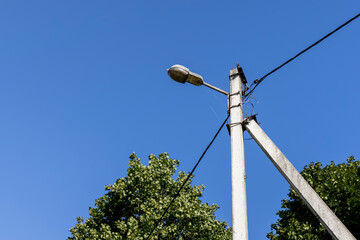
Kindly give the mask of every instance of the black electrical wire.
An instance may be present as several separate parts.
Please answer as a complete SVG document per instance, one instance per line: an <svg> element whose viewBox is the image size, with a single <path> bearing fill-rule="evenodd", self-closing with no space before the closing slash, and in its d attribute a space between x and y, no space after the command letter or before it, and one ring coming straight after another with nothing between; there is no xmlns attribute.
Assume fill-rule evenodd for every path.
<svg viewBox="0 0 360 240"><path fill-rule="evenodd" d="M160 222L163 218L166 213L175 200L179 195L181 191L187 182L190 178L202 159L218 135L230 116L231 115L228 115L216 133L211 141L203 152L201 156L193 168L191 172L190 172L185 180L167 207L164 211L161 216L156 222L154 226L146 239L147 240L149 239L156 228Z"/></svg>
<svg viewBox="0 0 360 240"><path fill-rule="evenodd" d="M267 77L281 68L295 59L321 42L342 28L360 16L360 13L358 14L341 25L317 41L300 52L293 57L289 59L282 64L272 70L263 76L259 79L256 80L251 84L249 92L248 92L243 96L243 100L247 100L252 94L258 85Z"/></svg>

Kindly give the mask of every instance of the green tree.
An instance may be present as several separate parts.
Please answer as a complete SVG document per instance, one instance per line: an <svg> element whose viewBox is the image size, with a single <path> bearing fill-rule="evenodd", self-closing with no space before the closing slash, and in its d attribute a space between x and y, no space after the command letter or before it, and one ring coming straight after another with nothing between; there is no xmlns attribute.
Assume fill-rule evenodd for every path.
<svg viewBox="0 0 360 240"><path fill-rule="evenodd" d="M135 154L131 154L126 177L119 179L112 185L105 186L106 194L100 198L96 200L95 208L89 208L89 212L90 218L84 221L80 216L77 220L77 224L70 231L72 236L67 239L124 239L143 240L147 237L157 221L176 193L188 175L183 172L178 172L177 178L174 177L179 161L169 158L168 154L165 153L158 156L150 155L148 166L144 166ZM205 186L191 186L192 175L191 177L158 226L150 239L192 239L231 239L231 230L226 223L215 219L215 212L219 207L216 205L203 204L200 199Z"/></svg>
<svg viewBox="0 0 360 240"><path fill-rule="evenodd" d="M324 167L318 162L312 163L305 167L301 174L345 225L356 238L360 240L360 161L356 161L353 156L348 158L346 163L336 165L334 162ZM272 232L267 234L268 238L274 240L287 240L292 239L297 240L301 239L306 240L330 240L332 239L323 226L312 213L292 188L290 188L289 199L282 200L282 209L277 214L280 218L277 223L271 225Z"/></svg>

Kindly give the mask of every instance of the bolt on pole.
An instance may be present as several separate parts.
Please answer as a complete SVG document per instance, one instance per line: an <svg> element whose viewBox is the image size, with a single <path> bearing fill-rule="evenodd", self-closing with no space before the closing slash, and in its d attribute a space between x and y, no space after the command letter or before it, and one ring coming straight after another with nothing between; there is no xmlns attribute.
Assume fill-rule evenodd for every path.
<svg viewBox="0 0 360 240"><path fill-rule="evenodd" d="M243 129L242 124L243 119L241 83L242 84L240 73L237 68L230 70L230 88L229 101L230 123L231 147L231 173L232 195L232 222L233 240L248 240L247 204L246 199L246 179L245 170L244 147Z"/></svg>

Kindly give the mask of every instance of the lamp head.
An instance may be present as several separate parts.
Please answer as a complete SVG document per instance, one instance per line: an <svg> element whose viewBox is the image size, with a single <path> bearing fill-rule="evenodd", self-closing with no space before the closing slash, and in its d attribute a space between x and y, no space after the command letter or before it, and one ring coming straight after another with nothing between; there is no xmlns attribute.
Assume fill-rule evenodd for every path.
<svg viewBox="0 0 360 240"><path fill-rule="evenodd" d="M182 83L188 82L194 85L198 86L203 85L203 77L198 74L192 72L187 68L181 65L173 65L171 68L167 69L168 74L174 81Z"/></svg>

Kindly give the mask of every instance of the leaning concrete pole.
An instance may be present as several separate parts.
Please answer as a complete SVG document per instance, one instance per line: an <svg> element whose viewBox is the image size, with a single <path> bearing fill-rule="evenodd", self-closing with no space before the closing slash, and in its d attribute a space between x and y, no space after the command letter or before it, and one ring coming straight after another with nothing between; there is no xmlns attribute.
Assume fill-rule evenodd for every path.
<svg viewBox="0 0 360 240"><path fill-rule="evenodd" d="M250 120L244 124L245 128L260 147L288 182L298 194L324 226L333 238L337 240L356 240L356 239L325 203L296 169L265 133L256 122L255 120Z"/></svg>
<svg viewBox="0 0 360 240"><path fill-rule="evenodd" d="M241 83L242 82L237 68L230 71L230 89L229 100L230 122L231 148L231 173L232 195L232 222L233 240L248 240L247 208L246 197L245 169L244 150L243 127L242 128L243 115L242 106Z"/></svg>

